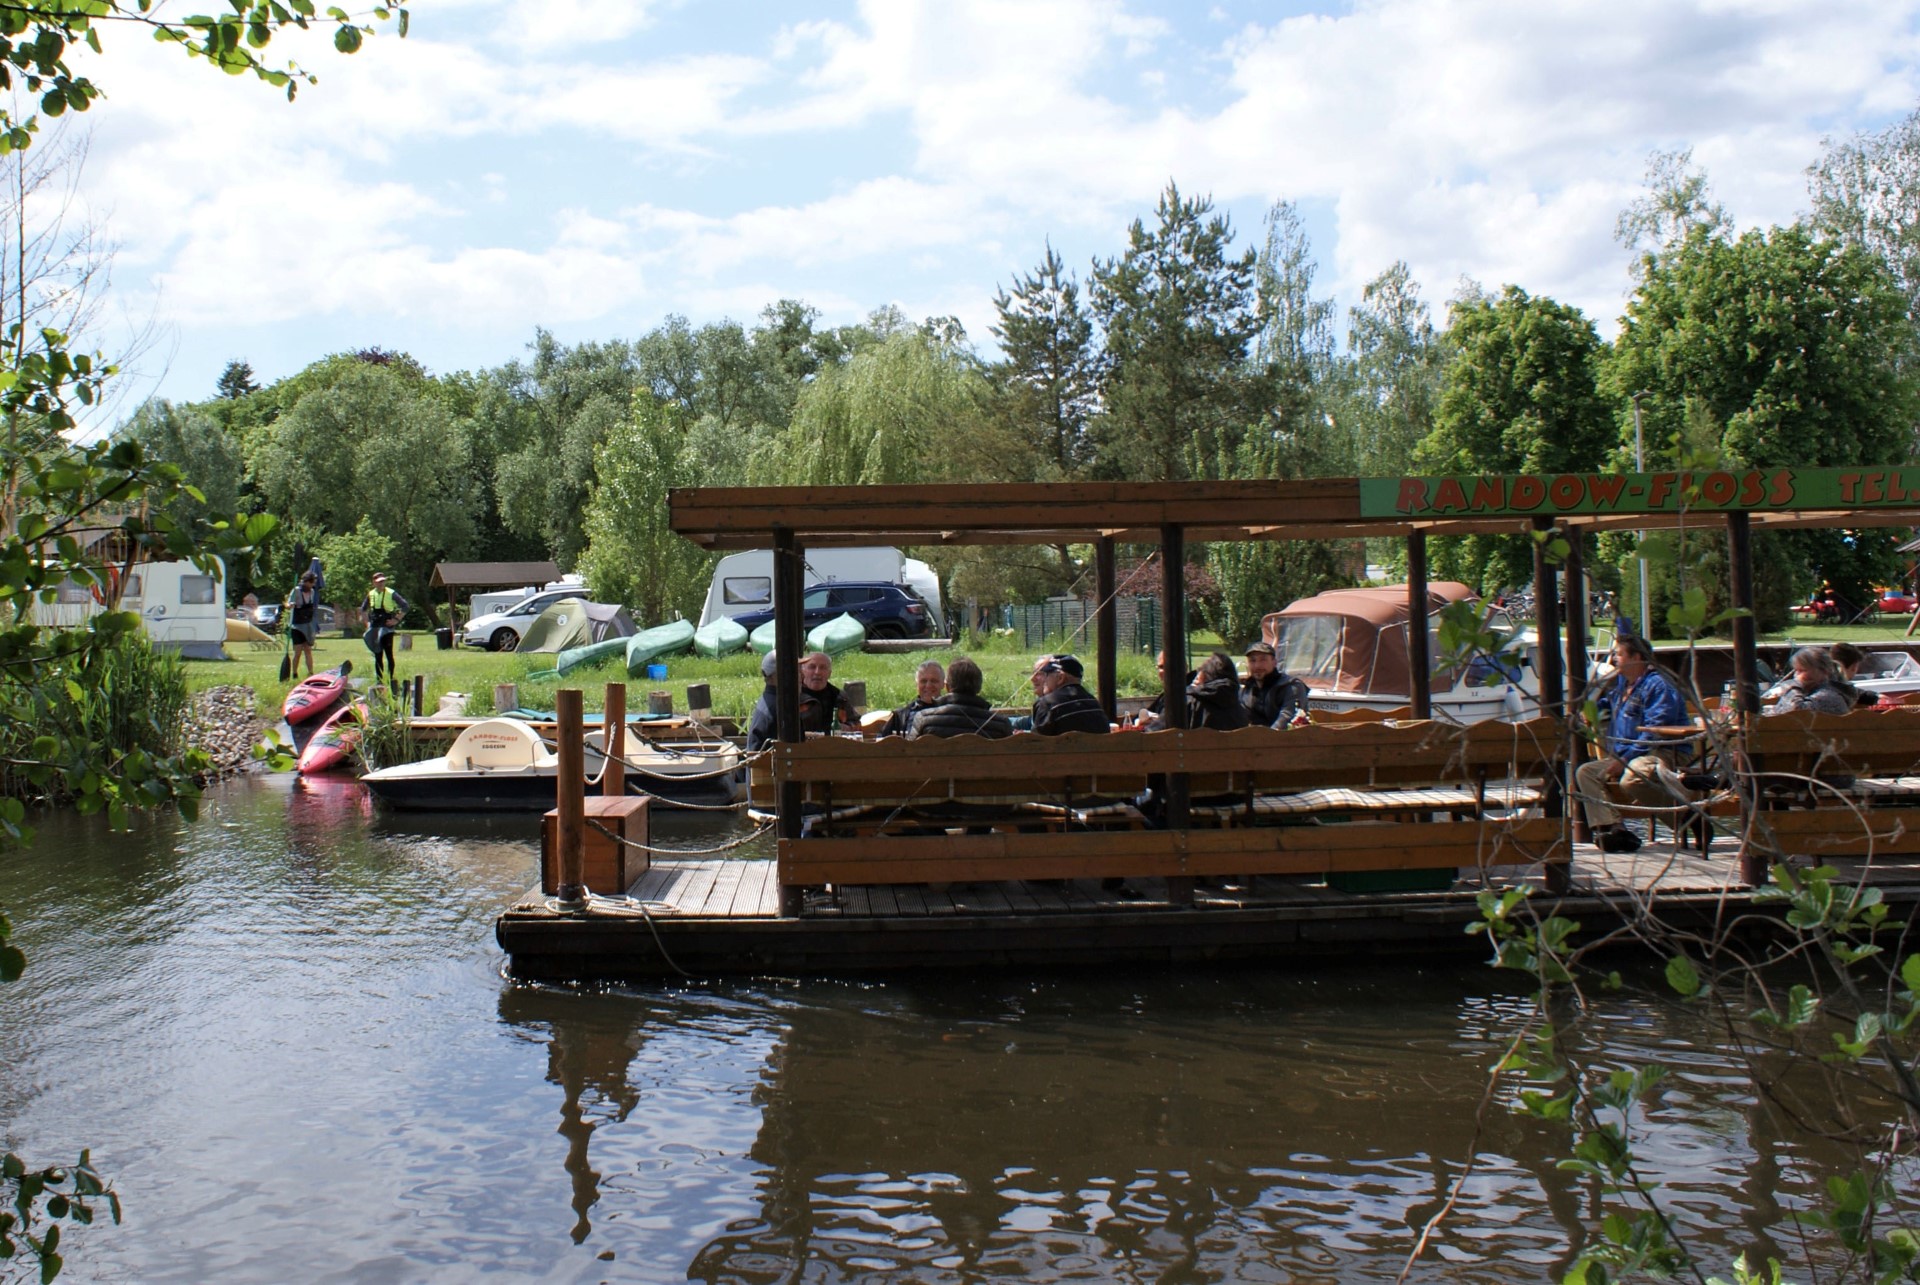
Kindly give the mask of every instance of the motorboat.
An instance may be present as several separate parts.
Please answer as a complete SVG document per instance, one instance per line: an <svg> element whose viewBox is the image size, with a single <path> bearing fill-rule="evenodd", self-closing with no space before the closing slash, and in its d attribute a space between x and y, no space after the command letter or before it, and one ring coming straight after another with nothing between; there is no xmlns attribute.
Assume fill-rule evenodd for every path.
<svg viewBox="0 0 1920 1285"><path fill-rule="evenodd" d="M1393 586L1332 590L1293 603L1262 620L1262 635L1274 648L1278 666L1308 686L1313 711L1389 711L1410 704L1409 629L1411 614L1406 585ZM1429 682L1434 718L1460 723L1527 718L1538 713L1537 638L1530 629L1509 629L1497 648L1464 664L1442 668L1438 632L1441 611L1454 603L1477 601L1472 589L1458 582L1435 582L1428 585L1428 653L1436 665Z"/></svg>
<svg viewBox="0 0 1920 1285"><path fill-rule="evenodd" d="M515 718L489 718L463 729L443 757L380 769L361 778L377 799L393 808L414 810L475 811L544 811L555 806L559 756L534 726ZM664 808L727 807L741 800L745 786L742 753L729 742L701 741L682 745L652 741L630 726L623 755L627 793L652 796ZM606 764L603 733L597 730L585 736L586 793L599 794Z"/></svg>

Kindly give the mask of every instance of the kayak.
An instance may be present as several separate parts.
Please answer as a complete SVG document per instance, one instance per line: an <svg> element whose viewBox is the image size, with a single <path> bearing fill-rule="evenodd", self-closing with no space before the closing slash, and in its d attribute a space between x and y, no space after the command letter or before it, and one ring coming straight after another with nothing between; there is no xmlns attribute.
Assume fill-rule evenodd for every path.
<svg viewBox="0 0 1920 1285"><path fill-rule="evenodd" d="M769 620L752 631L749 637L749 645L754 652L762 655L775 649L775 620Z"/></svg>
<svg viewBox="0 0 1920 1285"><path fill-rule="evenodd" d="M623 636L560 651L556 661L556 672L560 675L565 675L576 669L595 666L619 655L630 640Z"/></svg>
<svg viewBox="0 0 1920 1285"><path fill-rule="evenodd" d="M348 677L353 667L349 659L334 668L314 674L297 684L288 692L283 707L283 717L290 726L310 721L331 710L348 690Z"/></svg>
<svg viewBox="0 0 1920 1285"><path fill-rule="evenodd" d="M824 652L830 656L861 648L867 639L865 626L851 614L842 614L815 627L807 636L807 646L811 651Z"/></svg>
<svg viewBox="0 0 1920 1285"><path fill-rule="evenodd" d="M748 631L731 617L721 617L696 631L693 637L693 648L700 656L716 658L725 656L745 648L748 644Z"/></svg>
<svg viewBox="0 0 1920 1285"><path fill-rule="evenodd" d="M360 741L368 710L364 702L356 700L345 705L332 714L308 743L300 758L297 770L302 774L310 774L344 766L351 766L351 758Z"/></svg>
<svg viewBox="0 0 1920 1285"><path fill-rule="evenodd" d="M692 646L695 635L693 623L684 619L643 630L626 641L626 665L630 677L642 676L648 663L659 658L680 654Z"/></svg>

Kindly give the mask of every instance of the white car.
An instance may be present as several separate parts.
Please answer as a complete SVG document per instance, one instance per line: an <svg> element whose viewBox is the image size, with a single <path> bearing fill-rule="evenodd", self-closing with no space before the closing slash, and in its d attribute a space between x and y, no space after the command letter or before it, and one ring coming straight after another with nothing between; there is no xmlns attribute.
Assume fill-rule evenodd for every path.
<svg viewBox="0 0 1920 1285"><path fill-rule="evenodd" d="M526 628L548 607L567 598L584 598L587 592L582 585L546 590L529 596L503 611L481 616L469 622L462 635L464 645L495 651L511 651L517 648Z"/></svg>

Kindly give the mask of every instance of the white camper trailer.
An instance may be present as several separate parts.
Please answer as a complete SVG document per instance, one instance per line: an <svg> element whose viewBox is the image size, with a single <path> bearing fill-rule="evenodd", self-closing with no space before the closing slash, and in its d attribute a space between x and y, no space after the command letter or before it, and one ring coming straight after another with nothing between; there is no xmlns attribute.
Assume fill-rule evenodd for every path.
<svg viewBox="0 0 1920 1285"><path fill-rule="evenodd" d="M187 561L150 562L133 565L120 589L119 609L139 614L151 642L158 648L177 650L184 656L196 659L228 659L223 647L227 637L224 601L224 565L216 560L211 575ZM34 614L37 623L52 627L77 627L105 608L93 591L70 580L58 587L55 603L35 603Z"/></svg>
<svg viewBox="0 0 1920 1285"><path fill-rule="evenodd" d="M805 587L838 581L883 581L902 585L926 602L934 635L944 633L944 614L938 576L926 562L903 557L899 549L888 547L807 549ZM715 620L773 608L773 551L752 550L728 555L717 564L699 623L703 627Z"/></svg>

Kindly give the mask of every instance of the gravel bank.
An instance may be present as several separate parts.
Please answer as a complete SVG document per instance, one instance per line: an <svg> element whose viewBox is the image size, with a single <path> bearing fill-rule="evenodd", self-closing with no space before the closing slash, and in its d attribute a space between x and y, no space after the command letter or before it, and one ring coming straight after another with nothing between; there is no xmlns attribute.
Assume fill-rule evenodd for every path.
<svg viewBox="0 0 1920 1285"><path fill-rule="evenodd" d="M257 762L252 756L252 749L265 734L269 725L255 713L255 692L246 686L221 686L199 692L192 697L186 719L188 744L206 752L213 762L206 775L210 779L218 779L253 769Z"/></svg>

